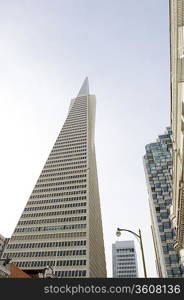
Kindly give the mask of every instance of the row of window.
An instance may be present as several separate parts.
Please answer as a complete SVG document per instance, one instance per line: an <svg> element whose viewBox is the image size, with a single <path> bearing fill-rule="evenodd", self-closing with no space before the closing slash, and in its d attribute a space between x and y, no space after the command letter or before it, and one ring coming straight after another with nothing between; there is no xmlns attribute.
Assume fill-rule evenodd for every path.
<svg viewBox="0 0 184 300"><path fill-rule="evenodd" d="M66 119L65 123L78 119L79 120L85 118L86 120L87 114L87 107L77 107L73 106L70 111ZM77 108L74 110L72 109Z"/></svg>
<svg viewBox="0 0 184 300"><path fill-rule="evenodd" d="M118 266L117 264L118 268L120 266L127 266L132 265L130 266L135 266L135 261L129 262L128 263L125 259L125 262L121 262L121 264L118 260Z"/></svg>
<svg viewBox="0 0 184 300"><path fill-rule="evenodd" d="M70 111L70 113L67 117L65 123L66 124L67 122L67 124L72 122L76 122L85 121L87 120L87 107L83 108L82 108L79 114L79 111L73 112L75 111Z"/></svg>
<svg viewBox="0 0 184 300"><path fill-rule="evenodd" d="M86 206L87 203L85 202L80 202L76 203L71 203L56 205L41 206L37 207L38 206L34 207L27 207L23 210L26 211L42 210L46 210L49 209L47 210L53 209L66 208L73 207Z"/></svg>
<svg viewBox="0 0 184 300"><path fill-rule="evenodd" d="M76 178L81 178L86 177L86 174L76 174L78 175L74 175L59 177L47 179L38 179L37 183L42 182L52 181L61 180L66 180Z"/></svg>
<svg viewBox="0 0 184 300"><path fill-rule="evenodd" d="M127 257L127 258L131 257L135 257L135 255L133 254L125 254L119 255L119 254L115 256L118 258L123 258Z"/></svg>
<svg viewBox="0 0 184 300"><path fill-rule="evenodd" d="M71 140L67 141L69 140L65 140L61 138L57 140L54 145L57 146L57 145L61 145L63 146L68 144L71 145L83 144L84 142L87 143L87 138L79 138L75 140Z"/></svg>
<svg viewBox="0 0 184 300"><path fill-rule="evenodd" d="M66 146L61 144L62 145L57 146L57 145L55 146L54 144L53 150L58 149L60 149L61 153L65 151L67 151L75 149L79 149L84 148L82 149L87 149L87 143L81 142L79 143L74 144L76 143L74 143Z"/></svg>
<svg viewBox="0 0 184 300"><path fill-rule="evenodd" d="M44 240L53 239L69 238L86 237L86 232L82 231L84 232L70 232L54 233L41 234L29 235L23 235L17 236L19 235L13 236L11 237L11 241L16 240L21 240L19 241L26 240L31 240L46 239Z"/></svg>
<svg viewBox="0 0 184 300"><path fill-rule="evenodd" d="M87 119L87 107L83 107L83 109L82 107L80 113L79 110L74 111L70 111L70 113L66 119L65 123L63 124L74 122L86 121Z"/></svg>
<svg viewBox="0 0 184 300"><path fill-rule="evenodd" d="M81 148L78 146L82 145L86 147L87 147L87 141L85 138L85 140L80 142L76 141L64 142L56 142L53 147L53 151L55 149L61 149L61 152L63 152L67 150L68 149L74 148L75 149L74 147L79 148ZM47 162L48 164L49 159Z"/></svg>
<svg viewBox="0 0 184 300"><path fill-rule="evenodd" d="M73 110L73 107L72 109L67 117L65 122L70 122L74 120L80 120L85 119L87 118L87 114L88 110L87 111L87 106L81 106L79 109L77 106L77 108Z"/></svg>
<svg viewBox="0 0 184 300"><path fill-rule="evenodd" d="M75 102L75 103L71 110L70 111L69 116L68 114L67 120L68 118L70 119L74 118L75 120L76 116L80 117L81 113L84 115L86 115L88 106L87 103L86 98L84 103L84 101L80 103L78 102L76 102L77 100Z"/></svg>
<svg viewBox="0 0 184 300"><path fill-rule="evenodd" d="M53 256L57 257L64 256L77 256L86 255L86 250L66 250L62 251L50 251L32 252L10 252L5 254L8 255L9 258L28 257L45 257L49 256L49 257Z"/></svg>
<svg viewBox="0 0 184 300"><path fill-rule="evenodd" d="M74 270L70 271L56 271L56 276L59 278L69 278L78 277L76 278L81 277L86 277L86 270Z"/></svg>
<svg viewBox="0 0 184 300"><path fill-rule="evenodd" d="M82 123L82 124L86 123L87 119L87 111L86 109L82 111L83 115L82 116L80 115L76 116L76 114L73 115L73 117L70 113L66 119L66 121L64 123L63 127L69 125L75 124L79 124ZM71 114L71 111L70 112Z"/></svg>
<svg viewBox="0 0 184 300"><path fill-rule="evenodd" d="M86 200L87 197L85 196L81 196L77 197L70 197L57 199L43 200L36 200L30 201L29 199L28 203L29 205L32 204L41 204L48 203L63 202L70 202L82 200Z"/></svg>
<svg viewBox="0 0 184 300"><path fill-rule="evenodd" d="M79 169L75 170L72 170L72 173L71 171L61 172L46 174L41 174L38 181L36 182L42 182L40 181L45 182L47 179L47 181L56 180L57 178L57 176L62 176L66 175L68 176L75 173L79 175L79 173L85 173L86 175L86 169ZM43 178L45 179L40 179Z"/></svg>
<svg viewBox="0 0 184 300"><path fill-rule="evenodd" d="M87 147L85 148L79 147L78 146L79 150L75 149L71 150L63 151L60 149L52 150L50 155L48 156L50 157L56 155L68 155L70 152L70 154L73 153L75 154L80 153L80 154L87 151Z"/></svg>
<svg viewBox="0 0 184 300"><path fill-rule="evenodd" d="M86 128L83 127L79 129L75 128L72 129L74 130L67 130L67 133L66 131L62 132L61 132L56 141L56 143L61 142L75 142L82 139L86 139L87 135L87 131Z"/></svg>
<svg viewBox="0 0 184 300"><path fill-rule="evenodd" d="M38 248L55 247L53 248L60 247L64 247L81 246L86 246L86 240L82 240L78 241L74 240L73 241L55 242L50 242L32 243L28 243L20 244L22 243L16 244L9 244L6 249L14 249L31 248Z"/></svg>
<svg viewBox="0 0 184 300"><path fill-rule="evenodd" d="M64 157L68 157L66 156L67 154L69 158L69 154L71 156L77 155L78 152L80 156L81 154L81 156L84 155L85 152L87 152L87 146L85 145L83 146L71 147L71 148L67 150L68 149L58 149L56 154L58 155L56 156L60 156L60 158ZM77 148L79 149L74 149ZM54 149L53 151L55 151Z"/></svg>
<svg viewBox="0 0 184 300"><path fill-rule="evenodd" d="M76 116L72 117L70 115L70 117L68 116L65 122L64 123L64 124L60 132L59 137L63 134L63 130L64 126L69 125L73 122L75 121L75 124L79 124L81 122L85 123L83 125L82 123L83 127L86 123L86 126L87 124L86 120L87 122L86 113L87 112L83 112L83 114L81 111L81 116Z"/></svg>
<svg viewBox="0 0 184 300"><path fill-rule="evenodd" d="M21 218L36 217L51 216L62 215L77 214L82 214L87 212L87 210L85 209L77 209L79 210L75 210L61 211L55 211L40 213L38 213L24 214L23 213Z"/></svg>
<svg viewBox="0 0 184 300"><path fill-rule="evenodd" d="M78 112L73 114L72 116L70 113L66 119L65 123L64 124L78 123L83 121L87 121L87 109L82 109L82 112L81 110L80 115Z"/></svg>
<svg viewBox="0 0 184 300"><path fill-rule="evenodd" d="M63 186L50 188L40 189L34 189L33 193L37 193L48 192L57 191L64 190L75 189L86 188L86 184L81 185L79 184L80 185L70 186Z"/></svg>
<svg viewBox="0 0 184 300"><path fill-rule="evenodd" d="M120 248L115 250L117 251L116 252L118 253L127 252L125 253L134 252L134 248Z"/></svg>
<svg viewBox="0 0 184 300"><path fill-rule="evenodd" d="M60 230L64 230L79 229L86 228L87 225L85 224L71 224L69 225L61 225L55 226L39 227L34 227L20 228L16 228L14 232L28 232L43 231L47 231Z"/></svg>
<svg viewBox="0 0 184 300"><path fill-rule="evenodd" d="M156 207L155 210L156 208L156 212L160 212L161 209L162 210L166 210L166 208L169 208L172 203L172 199L164 199L164 203L160 204L162 203L159 203L160 207ZM155 203L159 201L158 200L157 196L152 195L152 197ZM164 211L161 212L162 213Z"/></svg>
<svg viewBox="0 0 184 300"><path fill-rule="evenodd" d="M16 262L16 265L21 268L27 267L25 268L32 267L42 267L51 266L49 267L55 266L55 261L49 261L45 260L47 261L33 261ZM86 260L65 260L61 261L57 261L57 266L75 266L86 265Z"/></svg>
<svg viewBox="0 0 184 300"><path fill-rule="evenodd" d="M82 183L86 182L86 179L80 179L78 180L62 181L49 183L38 184L37 183L35 187L37 188L40 187L57 186L58 185L68 185L73 184ZM66 180L66 178L64 179Z"/></svg>
<svg viewBox="0 0 184 300"><path fill-rule="evenodd" d="M57 197L69 195L85 194L86 194L86 190L83 190L79 191L75 191L65 192L59 193L49 194L33 195L30 196L30 199L43 198Z"/></svg>
<svg viewBox="0 0 184 300"><path fill-rule="evenodd" d="M69 114L69 117L71 117L71 115L77 112L80 112L77 114L81 115L80 114L81 109L82 111L86 111L86 110L88 106L88 100L86 96L79 96L81 97L77 97L77 99L75 99L74 105L72 107Z"/></svg>
<svg viewBox="0 0 184 300"><path fill-rule="evenodd" d="M70 155L66 154L63 155L63 153L61 154L58 153L50 154L48 160L51 160L63 158L69 158L69 157L73 159L74 159L79 156L79 157L85 155L87 155L87 152L85 151L80 151L79 153L69 154Z"/></svg>
<svg viewBox="0 0 184 300"><path fill-rule="evenodd" d="M62 133L63 133L65 137L67 134L76 133L76 130L78 132L84 130L82 131L87 132L87 126L85 125L81 126L78 126L74 127L76 128L72 127L66 129L62 129Z"/></svg>
<svg viewBox="0 0 184 300"><path fill-rule="evenodd" d="M87 126L86 122L83 124L79 124L71 126L70 124L69 126L65 125L63 126L62 131L63 133L67 133L72 131L73 132L75 130L82 129L86 129L87 131Z"/></svg>
<svg viewBox="0 0 184 300"><path fill-rule="evenodd" d="M81 109L84 108L86 109L88 106L88 98L85 94L85 96L81 96L76 98L69 114L70 117L71 113L78 110L80 112Z"/></svg>
<svg viewBox="0 0 184 300"><path fill-rule="evenodd" d="M81 119L81 113L83 117L86 117L88 112L88 110L87 101L86 103L82 102L84 103L77 103L75 102L68 115L66 120L75 120L77 118Z"/></svg>
<svg viewBox="0 0 184 300"><path fill-rule="evenodd" d="M131 258L123 258L119 259L119 257L117 261L119 265L119 262L130 262L128 263L133 262L135 263L135 257ZM123 255L123 257L124 257L124 256Z"/></svg>
<svg viewBox="0 0 184 300"><path fill-rule="evenodd" d="M82 111L83 113L86 112L86 111L88 107L88 102L86 96L84 97L86 98L82 97L75 99L75 101L69 113L68 118L70 117L70 119L73 114L75 114L73 115L78 114L80 117L80 112Z"/></svg>
<svg viewBox="0 0 184 300"><path fill-rule="evenodd" d="M55 172L66 170L71 170L76 169L85 168L88 166L84 165L80 165L78 166L74 166L62 168L58 168L45 170L42 171L42 174L46 173L50 173Z"/></svg>
<svg viewBox="0 0 184 300"><path fill-rule="evenodd" d="M120 276L122 275L117 275L117 278L136 278L136 276L134 275L132 275L128 274L130 275L126 275Z"/></svg>
<svg viewBox="0 0 184 300"><path fill-rule="evenodd" d="M70 121L67 119L64 124L62 128L62 131L67 128L70 127L74 128L75 127L80 127L80 125L82 126L86 125L87 121L86 117L85 120L77 120L74 116L73 120L70 120Z"/></svg>
<svg viewBox="0 0 184 300"><path fill-rule="evenodd" d="M82 115L78 116L80 115L77 116L75 112L75 114L70 114L72 113L70 110L70 113L66 119L63 126L61 131L63 131L64 128L68 126L72 127L73 124L74 126L82 124L83 126L87 124L87 111L86 109L82 111L83 115L81 116Z"/></svg>
<svg viewBox="0 0 184 300"><path fill-rule="evenodd" d="M62 141L66 141L64 140L69 141L77 140L81 138L87 138L87 134L85 132L84 134L80 135L82 134L78 135L76 135L70 138L66 137L66 139L63 135L61 138L59 134L58 140L59 139L62 139Z"/></svg>
<svg viewBox="0 0 184 300"><path fill-rule="evenodd" d="M74 130L70 133L63 133L62 130L59 136L62 137L66 138L71 136L78 137L83 136L81 135L86 134L87 130L86 132L86 129L76 129L78 130Z"/></svg>
<svg viewBox="0 0 184 300"><path fill-rule="evenodd" d="M136 268L132 266L128 267L130 266L123 266L125 267L120 266L119 268L119 265L117 269L119 270L129 270L131 272L136 272ZM125 271L125 272L126 272L127 271Z"/></svg>
<svg viewBox="0 0 184 300"><path fill-rule="evenodd" d="M80 113L81 109L83 110L87 108L88 106L88 100L87 96L81 96L76 98L72 107L70 111L69 116L76 111L79 111Z"/></svg>
<svg viewBox="0 0 184 300"><path fill-rule="evenodd" d="M86 163L86 159L80 159L76 161L72 160L70 161L72 162L64 163L58 163L56 164L52 163L48 165L46 165L44 166L44 170L51 169L49 168L54 168L56 169L58 167L62 167L66 166L77 165Z"/></svg>
<svg viewBox="0 0 184 300"><path fill-rule="evenodd" d="M63 126L61 132L62 133L68 130L79 128L86 128L88 124L87 116L85 112L83 116L84 117L75 116L71 118L71 116L65 120L67 121L65 121Z"/></svg>
<svg viewBox="0 0 184 300"><path fill-rule="evenodd" d="M69 222L80 221L84 221L86 220L86 216L76 216L78 217L74 217L60 218L49 219L33 220L20 221L19 220L18 225L35 224L53 223L66 222L64 223Z"/></svg>
<svg viewBox="0 0 184 300"><path fill-rule="evenodd" d="M49 159L46 164L47 165L59 163L61 162L74 161L82 160L88 158L85 156L81 156L83 157L69 158L65 159L61 159L55 160L57 159L53 160L54 159L51 160Z"/></svg>
<svg viewBox="0 0 184 300"><path fill-rule="evenodd" d="M61 167L66 166L71 166L80 164L85 163L86 163L86 159L84 160L74 161L67 163L50 164L49 166L45 166L44 169L44 170L48 170L52 168L56 169L61 166Z"/></svg>

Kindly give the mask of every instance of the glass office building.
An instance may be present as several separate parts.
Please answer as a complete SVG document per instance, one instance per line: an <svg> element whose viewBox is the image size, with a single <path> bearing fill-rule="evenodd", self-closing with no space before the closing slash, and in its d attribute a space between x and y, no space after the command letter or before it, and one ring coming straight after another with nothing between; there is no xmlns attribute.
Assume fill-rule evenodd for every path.
<svg viewBox="0 0 184 300"><path fill-rule="evenodd" d="M149 204L152 223L152 232L155 251L157 271L159 277L184 277L184 269L182 266L178 253L175 251L173 246L175 237L175 231L170 219L170 207L172 203L172 152L171 129L168 127L164 135L159 135L156 142L146 145L146 153L144 157L144 163L149 199Z"/></svg>

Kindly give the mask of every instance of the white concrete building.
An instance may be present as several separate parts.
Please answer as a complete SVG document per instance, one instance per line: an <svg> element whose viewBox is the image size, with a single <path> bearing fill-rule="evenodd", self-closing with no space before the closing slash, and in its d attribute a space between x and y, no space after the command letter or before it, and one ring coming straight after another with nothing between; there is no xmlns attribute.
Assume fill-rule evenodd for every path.
<svg viewBox="0 0 184 300"><path fill-rule="evenodd" d="M123 278L137 278L138 276L137 257L134 242L134 241L129 240L131 241L116 241L112 246L112 257L113 273L113 277L116 278L122 277Z"/></svg>
<svg viewBox="0 0 184 300"><path fill-rule="evenodd" d="M183 169L184 163L184 0L170 0L170 56L170 73L171 89L171 121L173 137L172 136L173 144L173 173L173 185L172 189L173 201L171 208L171 217L176 233L175 244L175 248L180 254L183 265L184 267L184 167Z"/></svg>
<svg viewBox="0 0 184 300"><path fill-rule="evenodd" d="M88 78L86 78L77 97L71 100L68 115L65 122L41 173L11 238L5 253L4 257L12 258L12 262L27 272L42 269L48 266L53 268L57 277L106 277L106 268L102 227L100 201L99 194L94 140L95 124L95 114L96 100L95 96L89 94Z"/></svg>

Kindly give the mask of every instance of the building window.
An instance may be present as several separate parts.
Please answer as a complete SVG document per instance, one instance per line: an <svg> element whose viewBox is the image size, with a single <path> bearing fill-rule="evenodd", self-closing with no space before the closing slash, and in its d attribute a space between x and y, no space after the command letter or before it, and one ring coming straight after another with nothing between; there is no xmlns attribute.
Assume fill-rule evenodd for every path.
<svg viewBox="0 0 184 300"><path fill-rule="evenodd" d="M184 57L184 26L180 26L178 29L178 58L180 58L180 59Z"/></svg>

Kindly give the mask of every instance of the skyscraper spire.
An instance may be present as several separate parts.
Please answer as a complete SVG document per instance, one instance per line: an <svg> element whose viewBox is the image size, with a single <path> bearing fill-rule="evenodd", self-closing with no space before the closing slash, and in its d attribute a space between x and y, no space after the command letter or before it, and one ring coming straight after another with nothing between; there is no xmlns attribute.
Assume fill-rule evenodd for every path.
<svg viewBox="0 0 184 300"><path fill-rule="evenodd" d="M88 77L86 77L84 81L78 94L77 97L84 95L89 95L89 84Z"/></svg>

